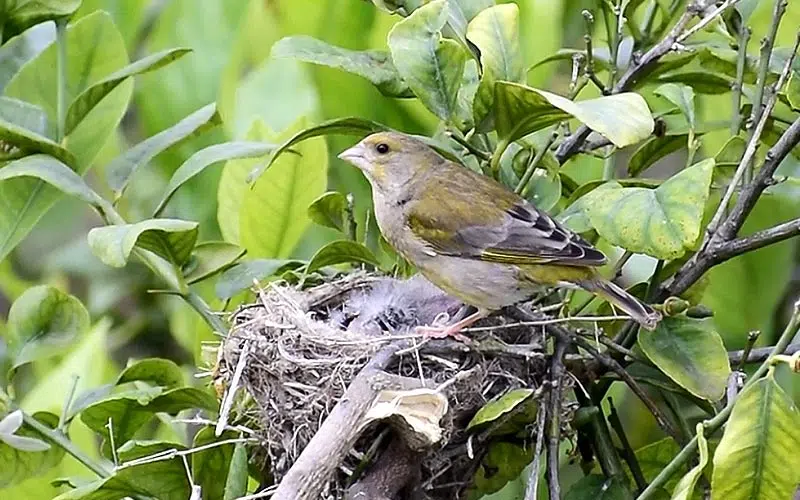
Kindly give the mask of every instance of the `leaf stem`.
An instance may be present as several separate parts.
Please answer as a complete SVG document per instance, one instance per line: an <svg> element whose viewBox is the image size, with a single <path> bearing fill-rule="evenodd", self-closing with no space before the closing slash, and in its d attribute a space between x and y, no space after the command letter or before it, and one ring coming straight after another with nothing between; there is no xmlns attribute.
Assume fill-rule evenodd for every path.
<svg viewBox="0 0 800 500"><path fill-rule="evenodd" d="M57 75L56 86L57 104L56 141L60 143L64 138L66 114L67 82L67 45L66 28L68 20L67 18L56 19L56 34L57 56L56 67Z"/></svg>
<svg viewBox="0 0 800 500"><path fill-rule="evenodd" d="M61 432L51 429L37 420L26 412L23 412L23 421L41 435L46 440L61 448L101 478L109 477L113 472L101 464L96 462L81 450Z"/></svg>
<svg viewBox="0 0 800 500"><path fill-rule="evenodd" d="M220 317L213 313L210 307L200 295L189 290L187 293L180 295L206 322L215 332L223 334L229 330Z"/></svg>
<svg viewBox="0 0 800 500"><path fill-rule="evenodd" d="M698 440L696 434L678 454L658 475L636 500L645 500L652 497L681 467L693 457L698 447ZM796 334L800 325L800 301L795 303L793 316L781 335L769 356L761 365L744 386L743 391L760 379L767 371L771 365L773 358L783 352ZM735 405L728 405L714 417L702 423L708 437L721 427L728 419Z"/></svg>
<svg viewBox="0 0 800 500"><path fill-rule="evenodd" d="M535 155L530 160L522 177L516 187L514 191L516 194L520 194L524 197L527 193L529 187L529 183L536 169L547 152L553 144L559 135L558 130L559 126L555 125L552 130L550 136L545 144L537 150Z"/></svg>
<svg viewBox="0 0 800 500"><path fill-rule="evenodd" d="M743 349L741 359L734 369L736 371L741 371L747 361L754 346L759 337L761 332L758 330L749 331L746 341L745 345Z"/></svg>

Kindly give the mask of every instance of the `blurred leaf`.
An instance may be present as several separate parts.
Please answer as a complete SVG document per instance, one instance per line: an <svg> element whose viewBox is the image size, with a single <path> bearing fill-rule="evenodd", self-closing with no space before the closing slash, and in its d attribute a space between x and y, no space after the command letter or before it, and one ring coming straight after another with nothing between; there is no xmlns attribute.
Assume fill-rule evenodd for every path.
<svg viewBox="0 0 800 500"><path fill-rule="evenodd" d="M719 95L728 93L731 89L732 79L720 75L715 73L699 71L686 71L688 72L673 73L662 75L658 77L657 82L666 83L675 83L684 84L690 87L696 92L702 94L710 94Z"/></svg>
<svg viewBox="0 0 800 500"><path fill-rule="evenodd" d="M681 448L672 438L665 438L635 450L635 457L640 466L643 475L648 483L652 482L657 476L671 461L679 452ZM664 486L663 495L668 498L669 494L665 490L672 491L678 481L678 477L674 475ZM622 464L630 481L633 482L633 477L626 463Z"/></svg>
<svg viewBox="0 0 800 500"><path fill-rule="evenodd" d="M722 438L714 454L712 482L713 497L733 500L744 499L758 499L762 500L791 498L800 482L800 456L795 448L800 441L800 414L792 400L775 381L774 376L770 375L759 380L743 391L738 397Z"/></svg>
<svg viewBox="0 0 800 500"><path fill-rule="evenodd" d="M306 268L306 274L309 274L323 267L345 263L363 263L372 265L376 267L380 267L380 262L368 248L360 243L349 240L338 240L330 243L318 250L310 260Z"/></svg>
<svg viewBox="0 0 800 500"><path fill-rule="evenodd" d="M189 270L185 273L184 277L188 284L192 284L197 283L225 270L238 260L245 255L246 251L238 246L233 244L221 241L208 241L196 245L192 253L190 260L187 264Z"/></svg>
<svg viewBox="0 0 800 500"><path fill-rule="evenodd" d="M316 138L304 142L295 146L299 155L284 155L277 159L264 174L259 177L251 187L244 192L239 214L239 227L240 245L246 249L251 257L285 258L290 256L310 222L307 213L307 207L320 195L324 192L327 182L327 149L324 139Z"/></svg>
<svg viewBox="0 0 800 500"><path fill-rule="evenodd" d="M504 4L491 7L481 11L470 21L466 37L479 48L482 74L474 102L475 124L484 130L491 130L492 126L480 127L485 120L493 121L494 89L496 81L520 82L524 75L519 36L519 7L514 4Z"/></svg>
<svg viewBox="0 0 800 500"><path fill-rule="evenodd" d="M119 225L112 225L94 228L88 233L88 241L94 255L106 264L113 267L124 267L127 262L134 247L136 246L154 253L174 264L181 265L187 261L190 256L198 235L198 224L194 222L174 219L150 219L138 223Z"/></svg>
<svg viewBox="0 0 800 500"><path fill-rule="evenodd" d="M247 494L247 484L249 475L248 470L248 462L247 451L243 443L236 443L228 472L224 490L223 500L235 500Z"/></svg>
<svg viewBox="0 0 800 500"><path fill-rule="evenodd" d="M100 11L82 19L67 28L67 100L72 99L84 89L127 63L124 43L109 16ZM0 259L4 258L28 233L44 214L61 197L58 192L37 179L19 178L0 183L0 199L2 203L0 226ZM95 156L111 135L124 114L132 88L130 81L121 85L104 99L68 137L66 141L67 148L76 156L77 162L73 164L78 174L82 175L87 171ZM51 119L56 115L56 47L53 43L22 67L6 87L5 92L10 97L26 101L43 109Z"/></svg>
<svg viewBox="0 0 800 500"><path fill-rule="evenodd" d="M541 210L548 211L555 207L561 197L562 187L560 177L557 170L549 171L538 167L534 172L525 189L521 195Z"/></svg>
<svg viewBox="0 0 800 500"><path fill-rule="evenodd" d="M46 449L38 451L26 451L16 448L5 441L1 432L0 435L0 463L7 465L0 468L0 490L21 482L28 478L42 474L59 464L65 455L64 449L58 446L50 446ZM43 444L47 444L40 440L41 436L34 430L24 425L14 432L12 438L31 439ZM45 412L37 412L32 416L37 420L53 430L57 427L59 419L56 415Z"/></svg>
<svg viewBox="0 0 800 500"><path fill-rule="evenodd" d="M785 93L789 104L792 109L796 111L800 111L800 73L796 72L792 72L786 87Z"/></svg>
<svg viewBox="0 0 800 500"><path fill-rule="evenodd" d="M630 158L627 169L629 176L636 177L658 161L668 155L686 146L688 140L686 135L667 135L660 137L652 137L636 149Z"/></svg>
<svg viewBox="0 0 800 500"><path fill-rule="evenodd" d="M646 254L659 259L673 259L679 257L694 246L700 234L700 229L714 166L714 159L706 159L673 176L656 189L650 189L633 187L623 188L618 185L601 190L597 189L586 195L581 201L592 225L604 239L629 251Z"/></svg>
<svg viewBox="0 0 800 500"><path fill-rule="evenodd" d="M448 19L448 8L445 0L435 0L417 9L409 16L396 24L388 35L388 43L394 63L400 75L425 106L439 118L450 122L457 114L456 100L466 59L466 54L459 43L450 39L442 38L441 31Z"/></svg>
<svg viewBox="0 0 800 500"><path fill-rule="evenodd" d="M42 181L64 193L81 200L95 207L102 209L109 204L89 187L81 177L67 166L58 160L48 155L32 155L9 163L0 169L0 187L8 180L21 177L32 177ZM12 227L17 222L0 216L0 227ZM7 254L11 248L0 251L0 258ZM0 207L6 208L5 204L0 200ZM5 212L0 210L0 214Z"/></svg>
<svg viewBox="0 0 800 500"><path fill-rule="evenodd" d="M4 96L0 96L0 120L11 123L34 133L52 140L52 131L46 113L39 107L23 101Z"/></svg>
<svg viewBox="0 0 800 500"><path fill-rule="evenodd" d="M565 98L545 91L509 82L498 82L495 87L496 99L496 122L498 134L502 140L512 142L531 133L573 117L607 138L620 148L647 138L653 131L654 123L646 103L640 95L633 93L625 93L577 102Z"/></svg>
<svg viewBox="0 0 800 500"><path fill-rule="evenodd" d="M738 165L746 149L747 142L740 136L733 136L728 139L720 150L715 154L715 161L717 166L733 166Z"/></svg>
<svg viewBox="0 0 800 500"><path fill-rule="evenodd" d="M724 394L730 370L727 353L721 338L712 328L709 321L695 320L679 316L664 318L653 332L641 332L638 338L638 345L651 361L670 378L696 396L712 401L719 401Z"/></svg>
<svg viewBox="0 0 800 500"><path fill-rule="evenodd" d="M116 383L118 385L135 381L143 381L151 383L158 386L169 387L180 387L185 385L184 376L180 367L170 360L161 358L150 358L136 361L125 368L119 376Z"/></svg>
<svg viewBox="0 0 800 500"><path fill-rule="evenodd" d="M31 362L61 354L70 348L76 339L88 331L90 324L89 313L78 299L48 285L41 285L29 289L12 304L8 314L8 346L12 353L12 369Z"/></svg>
<svg viewBox="0 0 800 500"><path fill-rule="evenodd" d="M75 128L89 113L93 108L111 92L127 79L134 76L156 70L165 66L189 53L192 49L180 48L175 48L152 54L126 66L87 88L71 102L66 114L65 133L70 134Z"/></svg>
<svg viewBox="0 0 800 500"><path fill-rule="evenodd" d="M493 493L500 490L509 482L515 479L532 460L533 448L528 445L527 449L519 445L500 441L491 443L488 450L475 474L472 485L468 491L473 494L469 498L478 498L482 495Z"/></svg>
<svg viewBox="0 0 800 500"><path fill-rule="evenodd" d="M309 218L314 222L322 226L335 229L341 232L345 232L345 212L347 205L347 199L345 195L336 191L330 191L325 193L312 202L308 209Z"/></svg>
<svg viewBox="0 0 800 500"><path fill-rule="evenodd" d="M13 448L19 451L28 452L40 452L48 450L52 447L49 444L37 438L27 437L23 435L19 435L17 432L23 424L23 414L21 410L17 410L6 415L0 422L0 441Z"/></svg>
<svg viewBox="0 0 800 500"><path fill-rule="evenodd" d="M18 31L22 31L31 26L47 21L60 19L71 16L80 6L81 0L14 0L6 3L3 10L4 18L0 23L0 28L6 29L11 27Z"/></svg>
<svg viewBox="0 0 800 500"><path fill-rule="evenodd" d="M475 428L495 421L507 413L512 411L518 406L526 401L534 391L531 389L515 389L504 394L500 397L487 402L473 417L470 421L465 431L468 431Z"/></svg>
<svg viewBox="0 0 800 500"><path fill-rule="evenodd" d="M248 174L247 183L255 182L283 153L289 151L291 147L304 141L313 138L333 134L342 134L364 136L372 133L390 130L389 128L379 123L356 117L347 117L330 120L308 128L301 130L293 135L273 151L268 161L260 164ZM255 124L250 133L258 133Z"/></svg>
<svg viewBox="0 0 800 500"><path fill-rule="evenodd" d="M4 117L0 117L0 140L25 152L36 153L45 153L53 156L69 164L75 164L75 159L74 155L52 140L38 133L6 120Z"/></svg>
<svg viewBox="0 0 800 500"><path fill-rule="evenodd" d="M299 267L303 263L299 261L276 259L257 259L236 264L221 275L216 285L216 295L221 299L226 300L231 298L240 292L253 286L254 280L261 281L275 274L283 268L290 267Z"/></svg>
<svg viewBox="0 0 800 500"><path fill-rule="evenodd" d="M590 474L579 479L566 493L563 500L629 500L634 498L633 494L630 492L621 479L617 478L607 478L603 476L594 474Z"/></svg>
<svg viewBox="0 0 800 500"><path fill-rule="evenodd" d="M226 484L234 453L234 443L218 446L191 454L191 466L193 482L201 487L204 500L223 500L226 490ZM225 440L237 438L235 432L227 431L218 438L214 436L214 427L204 427L194 436L193 449Z"/></svg>
<svg viewBox="0 0 800 500"><path fill-rule="evenodd" d="M115 192L118 197L126 187L131 176L142 166L148 163L158 154L181 141L199 134L220 123L220 118L216 111L216 105L212 103L202 107L171 127L143 141L127 150L108 164L105 170L109 185Z"/></svg>
<svg viewBox="0 0 800 500"><path fill-rule="evenodd" d="M7 83L15 76L22 66L41 52L44 48L55 40L55 26L51 23L44 23L32 27L19 35L6 41L0 47L0 94L4 91Z"/></svg>
<svg viewBox="0 0 800 500"><path fill-rule="evenodd" d="M392 97L408 97L412 95L408 87L401 78L393 64L391 56L387 51L379 50L354 51L334 46L312 37L300 35L283 38L274 44L272 48L272 56L276 58L293 58L304 62L322 65L346 71L365 78L375 85L383 94Z"/></svg>
<svg viewBox="0 0 800 500"><path fill-rule="evenodd" d="M161 500L186 500L190 494L190 487L183 462L179 455L173 458L117 469L112 476L66 492L55 498L59 500L108 500L131 497L157 498ZM131 443L120 448L119 457L122 463L172 451L184 451L185 447L179 444L163 442L153 443Z"/></svg>
<svg viewBox="0 0 800 500"><path fill-rule="evenodd" d="M162 212L171 198L180 186L201 172L206 168L216 163L235 159L260 157L268 154L275 149L274 145L258 142L228 142L210 146L195 153L175 171L169 182L164 194L153 214L155 218Z"/></svg>
<svg viewBox="0 0 800 500"><path fill-rule="evenodd" d="M549 62L566 61L572 61L575 55L579 55L584 56L587 52L583 49L560 48L554 53L549 55L538 61L527 69L528 73L540 66ZM595 69L607 71L611 68L609 52L593 51Z"/></svg>
<svg viewBox="0 0 800 500"><path fill-rule="evenodd" d="M672 496L672 500L690 500L697 482L703 471L707 465L709 457L708 444L703 432L704 427L702 423L698 423L696 427L696 434L698 439L699 459L699 463L692 468L686 475L682 477L675 489Z"/></svg>
<svg viewBox="0 0 800 500"><path fill-rule="evenodd" d="M692 88L686 85L673 83L667 83L661 85L652 92L666 99L676 106L687 119L691 129L695 131L696 125L696 120L694 98L694 92Z"/></svg>

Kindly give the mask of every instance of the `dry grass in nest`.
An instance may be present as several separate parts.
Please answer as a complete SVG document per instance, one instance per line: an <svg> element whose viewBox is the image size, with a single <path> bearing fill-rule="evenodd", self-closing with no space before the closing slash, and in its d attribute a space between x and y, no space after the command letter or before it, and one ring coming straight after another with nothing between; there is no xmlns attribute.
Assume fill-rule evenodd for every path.
<svg viewBox="0 0 800 500"><path fill-rule="evenodd" d="M505 328L480 337L494 339L484 345L526 344L531 349L523 357L494 355L491 348L477 350L455 341L430 341L420 349L413 348L422 340L412 329L417 322L430 323L435 316L444 311L452 315L459 310L460 305L429 284L418 279L403 281L361 273L356 273L304 291L288 285L274 284L259 292L259 302L244 307L234 314L233 327L220 352L218 372L229 386L240 363L240 385L250 398L241 398L235 409L238 421L247 416L262 438L276 484L281 480L364 365L381 349L391 342L404 342L411 346L395 357L386 369L387 373L424 381L427 387L445 387L449 411L442 420L443 436L435 453L428 453L423 468L422 483L433 497L450 498L457 485L469 480L477 462L466 453L466 425L478 409L487 401L514 388L540 386L546 369L542 350L531 343L530 328ZM364 432L331 485L329 492L330 498L338 498L352 479L351 475L382 431L381 426L372 426ZM501 316L482 321L481 327L506 322ZM444 484L456 485L449 490L438 488ZM247 350L245 361L241 363L243 350Z"/></svg>

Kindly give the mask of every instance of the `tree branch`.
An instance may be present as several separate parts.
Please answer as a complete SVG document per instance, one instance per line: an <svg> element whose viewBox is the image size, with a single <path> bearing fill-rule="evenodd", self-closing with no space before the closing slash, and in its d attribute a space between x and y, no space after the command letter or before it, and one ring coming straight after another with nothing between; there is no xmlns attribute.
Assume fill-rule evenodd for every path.
<svg viewBox="0 0 800 500"><path fill-rule="evenodd" d="M561 431L560 417L561 413L562 386L564 371L562 360L568 345L567 339L557 338L555 342L554 352L550 361L550 388L548 393L546 422L547 460L547 480L550 500L559 500L561 497L559 479L559 451Z"/></svg>
<svg viewBox="0 0 800 500"><path fill-rule="evenodd" d="M793 220L755 233L751 235L716 245L711 252L717 264L736 256L768 246L772 244L780 242L795 236L800 235L800 217Z"/></svg>

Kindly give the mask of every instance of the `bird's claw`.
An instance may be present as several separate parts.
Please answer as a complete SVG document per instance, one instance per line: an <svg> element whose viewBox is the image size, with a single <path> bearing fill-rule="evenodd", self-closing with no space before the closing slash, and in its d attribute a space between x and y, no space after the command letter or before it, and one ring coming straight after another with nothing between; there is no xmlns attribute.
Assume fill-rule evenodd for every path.
<svg viewBox="0 0 800 500"><path fill-rule="evenodd" d="M469 342L469 338L459 332L461 329L460 325L456 324L457 325L443 326L438 327L436 326L416 326L416 332L422 334L424 339L442 339L450 337L462 342Z"/></svg>

